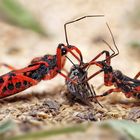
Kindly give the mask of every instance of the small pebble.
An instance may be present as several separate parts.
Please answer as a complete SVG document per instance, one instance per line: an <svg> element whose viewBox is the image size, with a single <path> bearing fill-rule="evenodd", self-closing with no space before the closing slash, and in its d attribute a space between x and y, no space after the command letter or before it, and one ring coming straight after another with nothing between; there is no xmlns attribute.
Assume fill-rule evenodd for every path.
<svg viewBox="0 0 140 140"><path fill-rule="evenodd" d="M60 107L60 104L54 100L48 99L45 101L44 101L43 105L46 106L50 107L48 108L56 111L59 111Z"/></svg>
<svg viewBox="0 0 140 140"><path fill-rule="evenodd" d="M93 121L97 121L97 119L93 113L91 112L87 112L89 113L79 113L75 116L77 117L81 118L80 119Z"/></svg>

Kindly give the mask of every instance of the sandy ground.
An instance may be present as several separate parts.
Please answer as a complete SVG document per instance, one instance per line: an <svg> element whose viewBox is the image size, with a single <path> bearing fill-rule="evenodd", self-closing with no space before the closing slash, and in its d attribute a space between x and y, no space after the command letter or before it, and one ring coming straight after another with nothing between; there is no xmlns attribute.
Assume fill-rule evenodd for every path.
<svg viewBox="0 0 140 140"><path fill-rule="evenodd" d="M99 40L104 39L113 46L113 43L110 35L105 23L108 23L114 35L116 43L120 51L120 55L112 60L112 65L115 69L119 69L127 75L133 77L140 70L139 59L139 53L140 51L130 47L130 44L139 40L139 26L132 18L137 11L136 6L140 4L138 0L119 0L115 1L109 0L104 0L100 1L96 0L75 0L70 1L62 0L59 1L55 0L42 0L44 1L36 0L17 0L33 13L33 14L51 35L49 38L44 38L30 31L5 24L4 22L0 22L1 31L0 32L0 62L4 62L19 68L25 67L34 57L41 56L45 54L55 54L57 45L60 43L65 43L63 24L73 19L84 15L95 14L104 14L105 18L99 18L87 19L74 24L68 27L69 43L77 46L82 52L84 57L84 61L87 62L103 50L108 49L106 45ZM93 103L93 108L76 103L71 106L64 96L65 89L64 84L64 80L62 77L58 76L50 81L44 81L37 85L13 97L0 101L0 119L1 121L7 118L13 119L18 124L18 132L23 133L27 130L29 131L36 130L54 125L72 123L77 123L85 121L97 121L109 119L131 119L139 122L138 118L130 117L130 110L133 111L137 105L133 103L125 104L119 104L123 103L131 102L131 100L128 101L122 94L109 96L101 101L104 107L103 109L98 105ZM103 83L103 75L101 74L90 81L96 88ZM1 67L1 74L8 72L8 69ZM106 88L102 88L96 92L101 93L106 90ZM66 63L66 69L70 69L70 63ZM91 114L92 118L88 119ZM92 73L94 69L89 72ZM82 119L86 114L87 116Z"/></svg>

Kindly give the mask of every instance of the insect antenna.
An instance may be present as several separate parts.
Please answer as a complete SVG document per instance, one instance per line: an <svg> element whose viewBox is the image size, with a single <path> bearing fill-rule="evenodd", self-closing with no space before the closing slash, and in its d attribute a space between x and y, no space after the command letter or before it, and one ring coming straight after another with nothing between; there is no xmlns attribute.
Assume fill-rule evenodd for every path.
<svg viewBox="0 0 140 140"><path fill-rule="evenodd" d="M116 50L118 51L116 53L114 50L108 42L104 40L102 40L103 42L104 43L108 46L113 53L110 55L111 56L106 59L102 61L107 61L107 60L112 58L118 55L119 55L119 50L117 46L112 32L110 27L109 26L107 22L106 23L107 27L109 31L114 45Z"/></svg>
<svg viewBox="0 0 140 140"><path fill-rule="evenodd" d="M117 50L117 53L115 53L115 52L107 42L106 43L113 52L113 54L109 57L112 58L116 56L120 54L118 53L120 53L115 41L114 36L112 32L110 27L109 26L107 22L106 24L109 31L114 45L116 50Z"/></svg>
<svg viewBox="0 0 140 140"><path fill-rule="evenodd" d="M115 54L115 52L107 41L103 40L102 39L103 43L104 43L108 46L113 53L112 52L111 56Z"/></svg>
<svg viewBox="0 0 140 140"><path fill-rule="evenodd" d="M104 17L104 15L86 15L88 16L84 16L79 18L66 23L64 25L65 37L68 48L70 45L69 44L67 30L67 25L81 20L86 18L93 17Z"/></svg>

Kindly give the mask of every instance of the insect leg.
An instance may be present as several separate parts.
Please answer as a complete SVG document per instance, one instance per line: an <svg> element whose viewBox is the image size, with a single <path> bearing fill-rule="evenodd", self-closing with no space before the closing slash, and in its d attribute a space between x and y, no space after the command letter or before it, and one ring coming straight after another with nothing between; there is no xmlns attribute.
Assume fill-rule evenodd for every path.
<svg viewBox="0 0 140 140"><path fill-rule="evenodd" d="M109 52L104 50L105 51L103 51L100 53L89 62L90 63L85 64L83 68L86 68L92 65L96 65L100 67L101 69L102 67L103 66L94 60L96 60L104 54L105 54L105 59L107 64L110 66L110 53Z"/></svg>
<svg viewBox="0 0 140 140"><path fill-rule="evenodd" d="M114 89L110 89L102 94L101 95L97 95L96 98L101 97L107 96L108 95L112 93L113 92L120 92L120 89L116 88Z"/></svg>
<svg viewBox="0 0 140 140"><path fill-rule="evenodd" d="M2 63L0 63L0 67L3 66L11 70L15 70L17 69L12 66L8 64Z"/></svg>
<svg viewBox="0 0 140 140"><path fill-rule="evenodd" d="M77 83L66 75L64 74L60 71L58 71L59 74L67 80L71 81L73 84L77 84Z"/></svg>
<svg viewBox="0 0 140 140"><path fill-rule="evenodd" d="M24 69L14 70L15 73L20 73L29 72L37 69L41 66L39 65L33 65L33 66L22 68Z"/></svg>
<svg viewBox="0 0 140 140"><path fill-rule="evenodd" d="M88 81L94 77L104 71L102 69L96 72L90 76L85 80L81 83L83 83Z"/></svg>
<svg viewBox="0 0 140 140"><path fill-rule="evenodd" d="M140 72L138 72L134 78L134 79L138 79L139 75L140 77Z"/></svg>
<svg viewBox="0 0 140 140"><path fill-rule="evenodd" d="M80 61L80 65L83 61L83 57L81 52L78 48L74 46L71 46L68 48L68 52L72 54L77 60L79 63ZM79 54L80 58L79 60L79 57L72 51L74 50Z"/></svg>

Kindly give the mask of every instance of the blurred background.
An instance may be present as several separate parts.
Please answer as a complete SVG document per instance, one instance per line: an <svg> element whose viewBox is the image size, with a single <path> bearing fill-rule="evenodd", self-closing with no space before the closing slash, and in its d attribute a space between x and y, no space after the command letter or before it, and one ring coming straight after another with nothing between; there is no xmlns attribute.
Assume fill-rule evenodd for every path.
<svg viewBox="0 0 140 140"><path fill-rule="evenodd" d="M64 25L67 22L85 15L103 14L105 17L88 18L68 26L68 33L69 43L78 47L82 51L85 63L89 61L99 53L104 50L109 50L107 46L100 40L105 39L111 46L113 46L113 42L106 25L106 21L108 23L113 33L117 45L120 51L120 54L112 60L112 65L115 69L119 69L125 74L133 78L140 69L139 61L140 59L140 43L139 39L140 35L140 0L104 0L100 1L96 0L74 0L70 1L64 0L42 0L44 1L36 0L1 0L0 3L0 63L6 63L18 68L22 68L28 65L33 58L47 54L56 54L56 48L59 43L63 43L65 44ZM25 109L34 110L35 116L34 120L35 129L42 129L41 125L70 123L74 120L69 119L78 111L82 110L83 113L88 108L82 106L79 110L79 105L68 108L70 105L65 105L60 107L59 113L54 115L52 112L48 115L43 109L39 110L39 107L42 105L41 101L45 102L46 95L39 99L40 93L47 94L51 99L52 95L60 104L64 101L59 97L63 91L65 81L62 76L58 76L50 81L43 81L38 85L27 90L20 94L24 96L21 98L17 95L20 99L16 103L14 99L0 103L1 110L0 115L1 122L6 117L14 120L18 125L22 124L26 124L23 128L17 127L16 128L19 133L26 133L22 130L31 130L32 125L28 123L32 115ZM127 109L127 107L115 105L115 114L120 115L116 117L118 118L124 119L131 109ZM91 80L95 87L96 88L103 83L103 76L102 74ZM32 100L29 96L26 100L25 93L35 93L36 95ZM109 102L106 110L104 108L102 112L108 113L111 108ZM2 67L0 73L4 74L9 71L6 68ZM38 109L42 120L39 123L36 112ZM69 61L66 65L66 69L70 69L70 64ZM104 119L112 118L112 114ZM118 99L122 98L123 95L119 95ZM104 91L104 88L103 88L100 92ZM115 100L113 96L111 100ZM36 109L32 107L36 105ZM124 112L122 114L118 111ZM65 118L63 122L62 117ZM93 69L89 72L92 73ZM93 109L92 112L96 113ZM60 113L64 110L64 113ZM76 112L73 112L74 109ZM115 99L116 101L116 94Z"/></svg>

